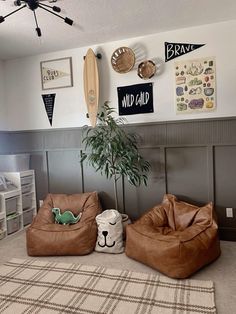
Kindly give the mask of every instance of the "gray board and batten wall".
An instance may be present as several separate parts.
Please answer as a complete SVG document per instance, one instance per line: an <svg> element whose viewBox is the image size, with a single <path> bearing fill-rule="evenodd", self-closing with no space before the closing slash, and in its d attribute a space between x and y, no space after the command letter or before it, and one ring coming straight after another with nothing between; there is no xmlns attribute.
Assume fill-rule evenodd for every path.
<svg viewBox="0 0 236 314"><path fill-rule="evenodd" d="M141 137L139 144L140 150L143 155L151 164L151 170L147 187L143 186L136 188L130 185L124 180L120 180L118 189L120 210L124 209L131 218L136 219L146 210L161 202L164 194L169 193L175 194L179 198L197 205L202 205L212 200L217 213L221 239L236 241L236 118L224 118L222 119L208 119L139 124L132 124L124 126L130 131L138 133ZM80 155L83 150L82 137L82 128L73 128L69 129L57 129L30 131L22 131L0 132L0 153L31 153L31 168L36 170L36 178L37 200L44 199L48 192L53 193L79 193L85 191L98 191L104 209L109 208L114 208L113 184L86 164L80 165ZM233 207L233 218L226 217L226 207Z"/></svg>

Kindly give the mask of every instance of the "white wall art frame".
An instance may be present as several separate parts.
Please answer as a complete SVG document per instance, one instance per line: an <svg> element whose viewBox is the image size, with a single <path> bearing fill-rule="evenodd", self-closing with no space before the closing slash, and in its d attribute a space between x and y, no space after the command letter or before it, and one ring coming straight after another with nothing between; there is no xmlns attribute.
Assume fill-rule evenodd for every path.
<svg viewBox="0 0 236 314"><path fill-rule="evenodd" d="M63 58L45 61L40 62L41 76L42 89L44 90L71 87L73 86L72 63L72 58L70 57L65 57L67 58Z"/></svg>

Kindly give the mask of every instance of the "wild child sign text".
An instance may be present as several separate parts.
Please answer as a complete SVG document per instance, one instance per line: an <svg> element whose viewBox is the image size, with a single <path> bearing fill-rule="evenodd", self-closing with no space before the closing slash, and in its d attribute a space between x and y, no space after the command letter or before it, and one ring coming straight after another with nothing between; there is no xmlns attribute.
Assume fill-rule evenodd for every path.
<svg viewBox="0 0 236 314"><path fill-rule="evenodd" d="M151 83L148 83L144 84L138 84L129 86L119 87L117 88L118 96L119 111L119 115L128 115L145 113L149 113L153 112L153 84Z"/></svg>

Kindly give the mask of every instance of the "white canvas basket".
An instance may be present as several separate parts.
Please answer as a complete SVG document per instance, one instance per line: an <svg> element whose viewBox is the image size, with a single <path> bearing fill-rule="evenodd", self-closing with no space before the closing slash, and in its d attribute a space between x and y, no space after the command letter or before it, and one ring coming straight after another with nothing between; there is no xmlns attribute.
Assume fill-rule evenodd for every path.
<svg viewBox="0 0 236 314"><path fill-rule="evenodd" d="M98 226L98 233L96 245L95 250L99 252L116 253L121 253L124 251L123 238L123 230L122 217L120 213L116 210L112 209L108 209L103 212L96 217L96 221Z"/></svg>

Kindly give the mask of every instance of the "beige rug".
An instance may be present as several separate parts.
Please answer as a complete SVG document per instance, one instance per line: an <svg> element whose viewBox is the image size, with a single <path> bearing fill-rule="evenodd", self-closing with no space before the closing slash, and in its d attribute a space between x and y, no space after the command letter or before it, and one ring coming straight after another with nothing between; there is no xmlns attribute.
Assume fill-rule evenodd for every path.
<svg viewBox="0 0 236 314"><path fill-rule="evenodd" d="M98 314L106 313L123 314L154 314L158 313L163 314L170 313L177 314L200 313L216 313L214 298L214 289L213 282L209 281L185 280L173 280L164 276L133 272L126 270L121 270L105 268L100 266L93 266L40 261L41 260L29 260L13 259L0 267L0 313L4 314L61 313L72 313L81 314L85 313Z"/></svg>

